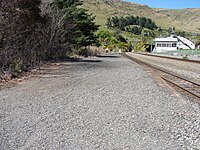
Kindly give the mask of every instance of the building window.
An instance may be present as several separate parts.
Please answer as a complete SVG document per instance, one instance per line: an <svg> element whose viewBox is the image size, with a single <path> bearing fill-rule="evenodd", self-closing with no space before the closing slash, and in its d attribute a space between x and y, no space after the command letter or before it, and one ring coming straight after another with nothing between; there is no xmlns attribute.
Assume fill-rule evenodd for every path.
<svg viewBox="0 0 200 150"><path fill-rule="evenodd" d="M177 47L177 44L176 43L172 43L172 47Z"/></svg>
<svg viewBox="0 0 200 150"><path fill-rule="evenodd" d="M160 42L155 45L158 47L177 47L177 43L172 43L174 42L170 43L172 42Z"/></svg>
<svg viewBox="0 0 200 150"><path fill-rule="evenodd" d="M168 42L167 47L172 47L172 45L173 44L169 43Z"/></svg>
<svg viewBox="0 0 200 150"><path fill-rule="evenodd" d="M161 44L159 43L158 42L157 47L161 47Z"/></svg>
<svg viewBox="0 0 200 150"><path fill-rule="evenodd" d="M167 44L163 43L162 46L163 47L167 47Z"/></svg>

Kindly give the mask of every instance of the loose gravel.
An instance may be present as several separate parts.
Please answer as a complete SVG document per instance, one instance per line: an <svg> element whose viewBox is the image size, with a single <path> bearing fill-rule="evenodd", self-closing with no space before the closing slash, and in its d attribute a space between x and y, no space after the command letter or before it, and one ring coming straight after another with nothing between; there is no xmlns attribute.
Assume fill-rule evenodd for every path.
<svg viewBox="0 0 200 150"><path fill-rule="evenodd" d="M130 56L143 61L157 67L162 68L171 72L178 75L195 82L199 84L200 84L200 64L188 62L174 60L170 59L154 57L147 56L133 53L126 53Z"/></svg>
<svg viewBox="0 0 200 150"><path fill-rule="evenodd" d="M89 58L79 62L70 62L62 63L57 68L46 70L46 73L37 78L21 83L14 87L0 91L0 150L34 150L38 149L51 150L148 150L196 150L200 149L200 105L196 102L192 101L187 97L173 94L171 90L167 88L159 86L156 80L143 70L140 66L121 56L116 54L111 54L96 58Z"/></svg>

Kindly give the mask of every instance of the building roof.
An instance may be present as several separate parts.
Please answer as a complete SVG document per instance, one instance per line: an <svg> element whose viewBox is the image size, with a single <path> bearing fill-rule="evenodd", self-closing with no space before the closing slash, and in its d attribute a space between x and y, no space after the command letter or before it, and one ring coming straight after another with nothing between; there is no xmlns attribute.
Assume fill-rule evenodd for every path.
<svg viewBox="0 0 200 150"><path fill-rule="evenodd" d="M178 39L176 38L170 37L166 37L168 38L157 38L156 37L155 42L178 42Z"/></svg>

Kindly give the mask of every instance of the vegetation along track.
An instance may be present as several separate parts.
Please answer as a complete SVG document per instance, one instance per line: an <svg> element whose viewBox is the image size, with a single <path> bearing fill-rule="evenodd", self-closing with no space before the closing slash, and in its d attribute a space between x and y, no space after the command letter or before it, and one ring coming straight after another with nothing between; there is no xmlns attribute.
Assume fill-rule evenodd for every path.
<svg viewBox="0 0 200 150"><path fill-rule="evenodd" d="M146 63L138 59L136 59L126 54L122 54L122 55L131 60L141 65L143 65L152 69L160 74L162 79L179 88L184 91L188 93L199 100L200 100L200 84L194 82L179 76L168 71L154 66L148 63Z"/></svg>

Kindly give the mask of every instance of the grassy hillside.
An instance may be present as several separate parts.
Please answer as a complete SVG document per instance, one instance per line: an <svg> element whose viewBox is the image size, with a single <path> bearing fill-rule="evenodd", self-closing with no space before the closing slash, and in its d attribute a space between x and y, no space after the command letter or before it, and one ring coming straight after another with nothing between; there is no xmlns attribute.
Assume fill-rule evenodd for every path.
<svg viewBox="0 0 200 150"><path fill-rule="evenodd" d="M129 15L142 16L150 18L155 21L157 25L162 27L163 28L175 27L178 30L183 30L189 32L191 32L200 33L200 9L183 9L179 10L159 9L151 8L145 5L142 5L134 3L126 2L118 0L84 0L84 2L83 7L87 9L92 13L96 15L96 22L104 27L106 22L107 18L111 16L125 16Z"/></svg>

